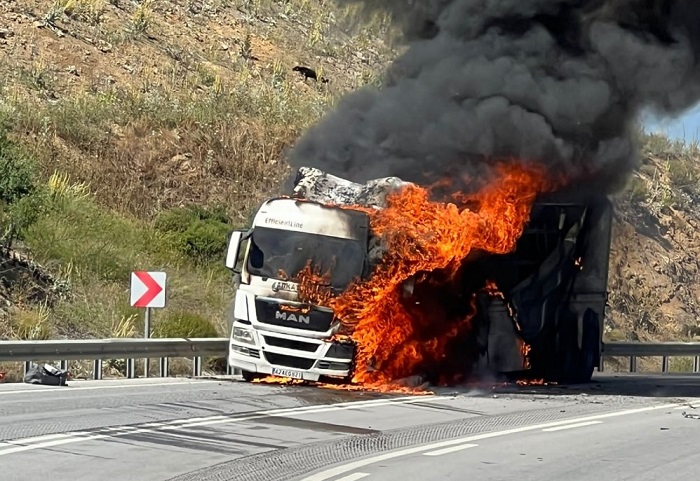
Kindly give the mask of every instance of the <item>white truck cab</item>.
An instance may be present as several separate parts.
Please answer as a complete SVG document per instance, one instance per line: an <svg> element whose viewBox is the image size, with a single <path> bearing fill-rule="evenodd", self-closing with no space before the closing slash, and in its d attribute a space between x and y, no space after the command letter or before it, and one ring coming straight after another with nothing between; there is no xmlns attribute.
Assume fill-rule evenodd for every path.
<svg viewBox="0 0 700 481"><path fill-rule="evenodd" d="M265 202L259 209L249 230L231 232L225 264L240 278L235 295L228 362L232 368L239 368L246 380L268 375L315 381L322 377L339 378L349 382L352 375L354 344L348 341L338 342L329 340L341 325L331 309L326 306L304 304L299 300L297 276L308 263L323 273L328 273L326 286L338 294L354 280L366 275L369 231L369 217L365 212L293 198L275 198Z"/></svg>

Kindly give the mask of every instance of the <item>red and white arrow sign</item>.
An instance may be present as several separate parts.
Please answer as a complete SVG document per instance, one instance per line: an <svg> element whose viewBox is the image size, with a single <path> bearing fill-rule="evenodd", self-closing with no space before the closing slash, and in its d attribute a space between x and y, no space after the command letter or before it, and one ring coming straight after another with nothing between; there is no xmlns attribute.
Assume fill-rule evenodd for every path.
<svg viewBox="0 0 700 481"><path fill-rule="evenodd" d="M143 308L163 308L165 305L165 296L166 276L166 272L153 272L137 271L131 273L131 306Z"/></svg>

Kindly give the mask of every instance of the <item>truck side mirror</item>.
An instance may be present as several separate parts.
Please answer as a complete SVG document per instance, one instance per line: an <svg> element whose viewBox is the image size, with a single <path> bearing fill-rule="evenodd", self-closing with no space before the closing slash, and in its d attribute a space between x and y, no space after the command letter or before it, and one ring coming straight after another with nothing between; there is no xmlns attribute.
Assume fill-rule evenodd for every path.
<svg viewBox="0 0 700 481"><path fill-rule="evenodd" d="M238 266L238 260L240 253L242 243L250 237L250 231L235 230L231 232L229 236L228 245L225 262L225 266L230 269L235 273L240 274L241 270Z"/></svg>

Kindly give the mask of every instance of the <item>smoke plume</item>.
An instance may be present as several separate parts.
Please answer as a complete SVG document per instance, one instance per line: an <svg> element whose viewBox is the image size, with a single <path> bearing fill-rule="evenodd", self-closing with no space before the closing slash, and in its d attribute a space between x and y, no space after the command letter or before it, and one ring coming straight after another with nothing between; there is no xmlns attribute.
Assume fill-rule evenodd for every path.
<svg viewBox="0 0 700 481"><path fill-rule="evenodd" d="M390 66L382 88L365 87L344 97L335 110L306 132L289 154L292 166L310 166L360 182L384 176L398 176L405 180L422 183L448 174L473 173L496 158L513 157L545 163L555 171L574 176L593 176L613 189L637 163L636 118L644 107L673 117L700 100L700 0L367 0L362 4L367 10L387 9L401 26L407 51Z"/></svg>

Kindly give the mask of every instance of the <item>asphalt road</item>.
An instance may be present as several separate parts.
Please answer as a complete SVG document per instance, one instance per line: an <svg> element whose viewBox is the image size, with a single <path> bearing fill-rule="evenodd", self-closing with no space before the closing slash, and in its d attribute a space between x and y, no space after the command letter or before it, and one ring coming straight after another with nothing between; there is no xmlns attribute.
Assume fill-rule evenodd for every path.
<svg viewBox="0 0 700 481"><path fill-rule="evenodd" d="M557 475L566 480L694 479L699 456L693 452L700 443L700 420L682 414L700 412L700 377L600 375L595 382L584 386L478 386L437 390L433 396L397 396L302 387L251 384L230 380L175 380L75 381L68 387L45 387L20 384L0 385L0 474L2 481L65 480L153 481L258 480L338 481L403 479L408 480L469 479L466 475L486 475L488 479L542 479Z"/></svg>

